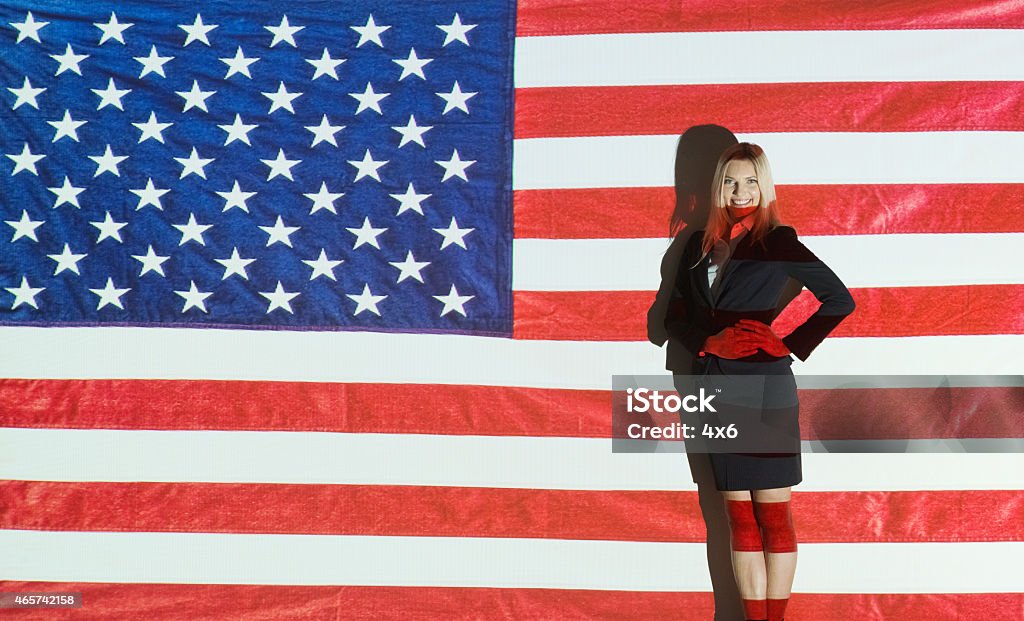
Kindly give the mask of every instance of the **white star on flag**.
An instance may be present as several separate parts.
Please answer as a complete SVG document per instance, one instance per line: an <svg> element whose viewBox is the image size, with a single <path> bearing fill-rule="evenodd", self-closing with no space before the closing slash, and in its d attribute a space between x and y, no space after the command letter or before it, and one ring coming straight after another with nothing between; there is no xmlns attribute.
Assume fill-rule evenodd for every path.
<svg viewBox="0 0 1024 621"><path fill-rule="evenodd" d="M99 41L99 45L103 45L107 40L114 40L124 45L125 43L123 36L124 31L134 25L133 23L120 23L117 19L116 15L113 11L109 20L107 23L95 23L93 24L103 32Z"/></svg>
<svg viewBox="0 0 1024 621"><path fill-rule="evenodd" d="M343 58L332 58L327 48L324 48L321 58L317 59L306 59L306 62L312 65L316 69L311 80L315 80L322 76L329 76L338 81L337 67L347 60Z"/></svg>
<svg viewBox="0 0 1024 621"><path fill-rule="evenodd" d="M224 79L230 78L233 75L240 74L252 80L252 76L248 67L261 59L257 57L246 57L243 52L242 48L238 46L236 53L234 57L224 57L219 59L229 67Z"/></svg>
<svg viewBox="0 0 1024 621"><path fill-rule="evenodd" d="M67 71L71 71L81 76L82 72L79 64L84 60L90 57L90 55L82 54L76 54L73 49L70 43L68 43L64 54L59 55L55 54L49 54L53 59L58 61L59 65L54 75L58 76Z"/></svg>
<svg viewBox="0 0 1024 621"><path fill-rule="evenodd" d="M240 114L236 113L235 118L232 124L222 124L217 126L227 133L224 145L225 146L237 140L242 142L251 147L251 144L248 133L257 127L257 124L245 124L241 119Z"/></svg>
<svg viewBox="0 0 1024 621"><path fill-rule="evenodd" d="M324 113L320 124L315 126L305 126L306 129L314 134L314 137L311 146L315 146L321 142L327 142L336 147L338 146L335 136L335 134L346 127L343 125L332 125Z"/></svg>
<svg viewBox="0 0 1024 621"><path fill-rule="evenodd" d="M46 221L37 221L31 220L26 210L23 210L20 220L9 220L5 222L12 227L14 231L11 242L16 241L22 237L25 237L34 241L38 242L35 230Z"/></svg>
<svg viewBox="0 0 1024 621"><path fill-rule="evenodd" d="M144 57L143 56L133 58L143 66L139 75L140 79L150 73L155 73L163 77L167 77L162 66L175 58L170 56L160 56L157 51L155 45L151 45L150 55Z"/></svg>
<svg viewBox="0 0 1024 621"><path fill-rule="evenodd" d="M409 122L404 126L392 126L392 129L399 132L402 136L399 146L400 148L413 141L423 147L426 146L423 140L423 134L433 128L433 126L421 126L417 125L414 115L410 115Z"/></svg>
<svg viewBox="0 0 1024 621"><path fill-rule="evenodd" d="M453 149L453 154L449 160L436 160L436 163L443 167L445 171L442 181L446 181L452 177L459 177L465 181L469 181L466 175L466 169L471 165L475 164L476 160L461 160L457 149Z"/></svg>
<svg viewBox="0 0 1024 621"><path fill-rule="evenodd" d="M17 109L22 105L26 104L38 110L39 106L36 97L48 89L41 87L33 87L30 82L27 76L24 79L23 85L19 88L8 87L8 90L16 96L16 100L11 109Z"/></svg>
<svg viewBox="0 0 1024 621"><path fill-rule="evenodd" d="M376 305L388 297L385 295L373 295L367 283L365 283L363 291L359 294L345 294L351 299L357 303L356 308L353 313L354 317L367 309L378 316L382 316Z"/></svg>
<svg viewBox="0 0 1024 621"><path fill-rule="evenodd" d="M11 307L12 310L24 303L38 309L37 303L35 299L36 294L37 295L46 289L42 287L35 288L30 286L26 276L22 276L20 287L6 287L5 290L14 295L15 297Z"/></svg>
<svg viewBox="0 0 1024 621"><path fill-rule="evenodd" d="M100 221L90 221L90 224L98 229L98 236L96 242L97 244L106 239L113 239L119 243L123 243L120 233L121 229L127 226L127 222L122 222L114 221L110 212L106 210L104 220Z"/></svg>
<svg viewBox="0 0 1024 621"><path fill-rule="evenodd" d="M407 211L414 211L420 215L424 215L421 204L423 200L430 197L431 194L417 194L411 181L406 191L404 194L390 194L391 197L399 201L400 204L396 215L400 215Z"/></svg>
<svg viewBox="0 0 1024 621"><path fill-rule="evenodd" d="M425 281L420 273L426 266L430 265L430 262L417 262L414 257L412 252L408 251L406 259L402 262L389 262L389 264L400 270L396 283L400 283L407 278L411 277L422 283Z"/></svg>
<svg viewBox="0 0 1024 621"><path fill-rule="evenodd" d="M107 89L89 89L101 98L96 110L99 110L109 105L117 108L122 111L125 111L121 99L128 94L132 92L132 89L117 89L115 82L113 78L109 78Z"/></svg>
<svg viewBox="0 0 1024 621"><path fill-rule="evenodd" d="M71 116L69 110L65 110L63 118L59 121L47 121L48 124L56 129L52 142L55 142L61 138L66 137L70 138L76 142L80 142L77 133L77 129L86 124L86 121L75 121Z"/></svg>
<svg viewBox="0 0 1024 621"><path fill-rule="evenodd" d="M278 43L285 42L289 44L293 47L297 47L294 37L295 34L305 28L304 26L291 26L285 14L278 26L265 26L264 28L274 34L270 47L275 47Z"/></svg>
<svg viewBox="0 0 1024 621"><path fill-rule="evenodd" d="M202 234L213 226L211 225L200 225L196 220L194 213L190 213L189 218L187 223L182 225L174 224L172 226L180 231L182 236L179 242L179 247L190 241L194 241L199 244L205 246L205 241Z"/></svg>
<svg viewBox="0 0 1024 621"><path fill-rule="evenodd" d="M289 247L292 247L290 236L302 228L297 226L293 227L285 226L282 218L279 214L275 223L273 226L260 226L258 227L269 235L266 245L268 247L276 243L281 243Z"/></svg>
<svg viewBox="0 0 1024 621"><path fill-rule="evenodd" d="M330 279L336 281L337 279L332 270L345 261L341 260L328 260L325 249L321 249L320 253L317 259L313 260L302 260L305 264L312 268L312 274L309 276L311 281L320 276L325 276Z"/></svg>
<svg viewBox="0 0 1024 621"><path fill-rule="evenodd" d="M373 228L368 217L364 217L364 221L361 227L357 228L349 227L345 229L357 236L352 249L356 249L365 244L368 244L380 250L380 246L377 237L388 230L387 228Z"/></svg>
<svg viewBox="0 0 1024 621"><path fill-rule="evenodd" d="M88 289L93 293L100 297L97 304L97 311L108 305L112 305L122 310L124 310L120 297L132 289L128 288L116 288L112 282L112 278L108 277L105 287L101 289Z"/></svg>
<svg viewBox="0 0 1024 621"><path fill-rule="evenodd" d="M140 273L140 277L151 271L156 273L166 278L166 276L161 265L168 260L170 256L162 256L156 254L152 245L150 244L145 255L132 255L133 258L139 261L142 265Z"/></svg>
<svg viewBox="0 0 1024 621"><path fill-rule="evenodd" d="M290 180L294 181L291 171L292 168L301 162L301 160L291 160L286 157L282 149L279 149L279 153L275 159L261 159L262 162L270 168L267 179L268 181L273 179L278 176L283 176Z"/></svg>
<svg viewBox="0 0 1024 621"><path fill-rule="evenodd" d="M399 78L399 82L412 74L425 80L426 78L423 72L423 67L434 60L429 58L419 59L413 47L406 59L394 59L392 61L402 67L402 72Z"/></svg>
<svg viewBox="0 0 1024 621"><path fill-rule="evenodd" d="M53 207L56 208L65 203L69 204L77 208L81 208L78 199L78 195L82 193L86 188L76 187L71 184L69 177L66 175L62 186L51 187L47 188L50 192L54 193L56 197Z"/></svg>
<svg viewBox="0 0 1024 621"><path fill-rule="evenodd" d="M441 317L454 310L463 316L467 316L463 307L465 303L476 297L472 295L464 296L459 294L454 284L452 284L450 291L447 295L437 295L431 296L442 302L444 306L440 313Z"/></svg>
<svg viewBox="0 0 1024 621"><path fill-rule="evenodd" d="M304 193L304 196L313 201L313 203L310 214L313 214L322 209L329 211L332 213L338 214L334 205L334 201L344 195L344 193L334 193L329 191L326 185L326 182L322 182L319 191L315 193Z"/></svg>
<svg viewBox="0 0 1024 621"><path fill-rule="evenodd" d="M442 250L450 245L454 244L467 249L464 239L466 235L475 230L474 228L459 228L456 218L453 215L450 224L447 228L434 228L433 230L443 236L440 248Z"/></svg>
<svg viewBox="0 0 1024 621"><path fill-rule="evenodd" d="M47 156L42 154L38 155L32 153L27 142L25 142L21 154L6 154L6 157L14 161L15 166L11 174L13 176L22 171L27 171L38 177L38 173L35 164Z"/></svg>
<svg viewBox="0 0 1024 621"><path fill-rule="evenodd" d="M141 143L149 139L153 139L161 143L164 143L162 132L173 125L173 122L162 123L158 122L155 112L151 111L149 118L146 122L131 124L142 132L137 143Z"/></svg>
<svg viewBox="0 0 1024 621"><path fill-rule="evenodd" d="M182 47L187 47L191 42L198 41L208 46L211 46L207 36L213 29L218 28L218 25L208 25L203 23L201 15L197 13L195 20L192 25L179 25L179 27L187 33L187 37Z"/></svg>
<svg viewBox="0 0 1024 621"><path fill-rule="evenodd" d="M57 275L66 270L74 273L80 275L80 271L77 263L88 254L76 254L71 251L68 243L64 243L63 251L59 254L48 254L47 257L57 262L53 275Z"/></svg>
<svg viewBox="0 0 1024 621"><path fill-rule="evenodd" d="M349 95L357 100L359 104L355 113L357 115L363 111L369 109L374 111L379 114L383 114L379 104L381 100L389 96L389 93L376 93L373 89L372 84L368 82L366 87L363 93L349 93Z"/></svg>
<svg viewBox="0 0 1024 621"><path fill-rule="evenodd" d="M294 313L289 302L300 294L297 292L288 292L283 289L282 283L279 280L274 291L270 292L258 292L269 301L267 314L278 308L285 310L290 313Z"/></svg>
<svg viewBox="0 0 1024 621"><path fill-rule="evenodd" d="M159 210L163 209L161 201L161 197L169 192L169 189L160 189L155 187L152 178L148 178L145 188L133 189L128 190L140 199L135 210L140 210L147 205L151 205Z"/></svg>
<svg viewBox="0 0 1024 621"><path fill-rule="evenodd" d="M205 167L214 161L214 158L201 158L198 153L194 145L189 156L185 158L174 157L183 167L179 179L183 179L190 174L194 174L206 180Z"/></svg>
<svg viewBox="0 0 1024 621"><path fill-rule="evenodd" d="M35 41L41 43L39 32L43 27L47 26L51 22L43 21L36 21L31 11L29 11L24 21L20 22L10 22L11 26L18 30L18 34L16 40L17 45L27 38Z"/></svg>
<svg viewBox="0 0 1024 621"><path fill-rule="evenodd" d="M214 260L224 266L225 270L222 280L225 280L232 275L237 275L248 281L248 276L245 268L256 260L254 258L246 259L240 257L237 246L235 247L230 257L226 259L216 259Z"/></svg>
<svg viewBox="0 0 1024 621"><path fill-rule="evenodd" d="M268 114L272 113L279 109L284 109L294 114L294 109L292 105L292 101L301 96L303 92L289 92L283 82L279 82L279 89L275 92L261 92L264 96L271 100L271 105Z"/></svg>
<svg viewBox="0 0 1024 621"><path fill-rule="evenodd" d="M192 88L188 91L176 91L176 93L184 99L184 103L182 113L194 108L198 108L205 112L209 112L205 101L218 91L204 91L199 88L197 80L193 80Z"/></svg>
<svg viewBox="0 0 1024 621"><path fill-rule="evenodd" d="M383 26L377 25L372 14L370 14L364 26L351 26L350 28L356 31L360 36L356 46L358 48L368 42L372 42L383 48L383 44L381 40L380 35L392 26Z"/></svg>
<svg viewBox="0 0 1024 621"><path fill-rule="evenodd" d="M249 212L246 200L257 194L256 192L245 192L240 189L239 181L235 180L232 188L228 191L215 191L219 196L225 200L225 204L222 210L224 213L233 208L237 208L247 213Z"/></svg>
<svg viewBox="0 0 1024 621"><path fill-rule="evenodd" d="M213 292L203 292L198 290L193 279L190 283L190 288L186 291L175 290L174 292L185 300L182 310L182 314L192 308L200 309L204 314L208 312L205 305L205 301Z"/></svg>
<svg viewBox="0 0 1024 621"><path fill-rule="evenodd" d="M461 42L468 46L470 45L467 37L467 33L476 27L476 24L463 24L458 13L456 13L451 24L447 25L437 25L438 28L445 32L445 38L442 47L444 47L451 43L456 41Z"/></svg>
<svg viewBox="0 0 1024 621"><path fill-rule="evenodd" d="M463 92L457 80L456 80L451 91L448 93L441 92L435 93L440 97L445 100L446 104L442 114L446 114L454 109L460 109L468 114L469 112L467 105L468 100L478 94L477 92Z"/></svg>
<svg viewBox="0 0 1024 621"><path fill-rule="evenodd" d="M354 181L358 181L364 177L371 177L380 183L381 180L378 173L378 169L387 164L389 160L374 160L369 149L367 149L362 160L347 160L347 162L357 168L357 174Z"/></svg>
<svg viewBox="0 0 1024 621"><path fill-rule="evenodd" d="M110 144L107 144L105 152L97 156L87 156L96 163L97 168L94 174L94 178L106 172L108 172L116 176L120 176L118 165L129 157L127 156L115 156L112 151Z"/></svg>

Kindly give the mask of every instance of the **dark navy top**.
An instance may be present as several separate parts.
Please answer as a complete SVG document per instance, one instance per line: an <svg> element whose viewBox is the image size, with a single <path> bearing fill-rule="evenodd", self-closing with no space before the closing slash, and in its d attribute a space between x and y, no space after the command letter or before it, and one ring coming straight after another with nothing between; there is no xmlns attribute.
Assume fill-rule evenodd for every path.
<svg viewBox="0 0 1024 621"><path fill-rule="evenodd" d="M799 240L794 229L788 226L776 226L758 243L750 232L743 236L717 279L714 296L708 284L709 256L701 257L702 230L693 233L684 249L665 322L669 335L683 344L692 355L696 356L707 338L743 319L754 319L770 325L780 311L777 307L788 279L793 278L813 293L821 304L815 313L782 340L792 353L805 361L812 351L855 307L853 299L844 283ZM739 361L764 362L780 359L761 350Z"/></svg>

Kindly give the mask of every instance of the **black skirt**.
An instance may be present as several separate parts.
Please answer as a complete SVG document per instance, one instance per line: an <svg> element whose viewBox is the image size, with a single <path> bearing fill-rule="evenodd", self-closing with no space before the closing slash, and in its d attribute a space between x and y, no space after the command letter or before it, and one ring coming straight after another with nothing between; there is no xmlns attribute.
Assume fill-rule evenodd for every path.
<svg viewBox="0 0 1024 621"><path fill-rule="evenodd" d="M695 361L693 374L706 377L709 385L742 386L749 401L739 398L728 399L738 391L727 389L717 402L717 414L700 414L699 421L715 426L723 426L732 421L745 421L739 425L740 438L716 440L718 447L708 451L716 488L721 491L736 491L779 488L794 486L802 481L802 464L799 441L799 408L796 385L791 368L792 359L788 357L768 362L751 362L723 359L710 354ZM759 419L750 424L744 424L752 418ZM758 376L752 379L739 376Z"/></svg>

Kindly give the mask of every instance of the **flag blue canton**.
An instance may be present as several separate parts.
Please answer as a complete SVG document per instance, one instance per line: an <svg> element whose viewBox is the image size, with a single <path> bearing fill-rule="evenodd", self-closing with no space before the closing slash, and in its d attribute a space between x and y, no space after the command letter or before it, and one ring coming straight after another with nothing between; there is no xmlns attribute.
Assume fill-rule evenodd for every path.
<svg viewBox="0 0 1024 621"><path fill-rule="evenodd" d="M507 335L511 333L511 186L513 2L296 2L99 3L7 2L0 11L0 115L0 296L1 322L12 324L71 324L170 325L436 331Z"/></svg>

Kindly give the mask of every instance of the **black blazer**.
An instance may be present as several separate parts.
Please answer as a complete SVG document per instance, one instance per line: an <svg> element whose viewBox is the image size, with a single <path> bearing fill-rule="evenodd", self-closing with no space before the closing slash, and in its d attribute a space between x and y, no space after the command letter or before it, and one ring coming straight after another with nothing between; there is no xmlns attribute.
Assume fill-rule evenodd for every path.
<svg viewBox="0 0 1024 621"><path fill-rule="evenodd" d="M779 304L791 278L810 290L821 303L817 311L782 340L794 355L803 360L847 316L853 312L855 304L847 288L831 269L798 240L795 230L788 226L777 226L771 230L761 242L753 242L750 232L738 242L734 252L718 277L717 296L713 296L708 283L709 256L701 257L702 231L695 231L684 248L664 324L670 338L679 342L695 357L707 338L743 319L755 319L770 325L781 310ZM761 351L739 360L755 362L765 362L780 359ZM673 369L688 374L691 369Z"/></svg>

